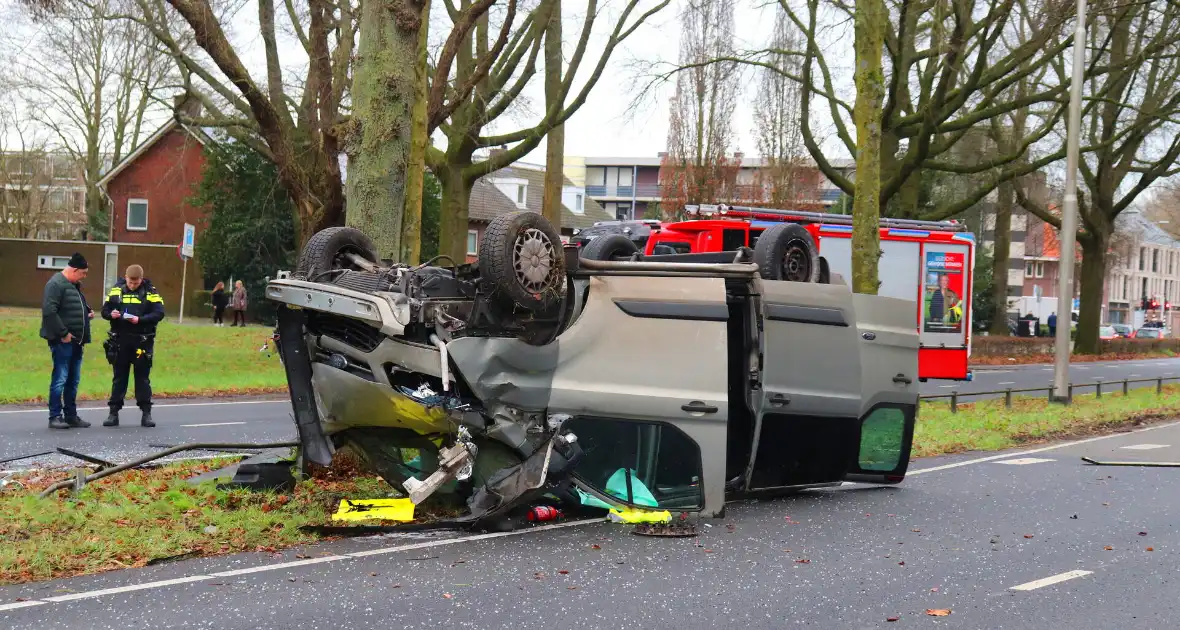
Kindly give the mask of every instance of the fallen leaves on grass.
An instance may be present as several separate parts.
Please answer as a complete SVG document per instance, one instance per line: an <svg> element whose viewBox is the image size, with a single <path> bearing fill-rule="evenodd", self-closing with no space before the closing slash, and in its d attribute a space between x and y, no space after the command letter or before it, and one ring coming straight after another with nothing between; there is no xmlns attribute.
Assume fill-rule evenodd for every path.
<svg viewBox="0 0 1180 630"><path fill-rule="evenodd" d="M41 500L34 495L56 481L59 475L27 476L26 492L0 495L0 513L6 514L0 532L0 585L97 573L115 569L144 567L154 559L175 558L181 554L204 556L249 551L266 552L278 558L281 549L317 541L319 536L299 531L300 525L326 523L342 497L384 496L389 486L370 476L347 479L337 471L326 468L320 478L303 481L293 490L282 494L217 488L215 483L189 484L187 478L231 463L236 457L145 469L130 470L88 484L76 502L64 494ZM307 553L298 553L296 558L308 559ZM348 457L338 458L347 465Z"/></svg>
<svg viewBox="0 0 1180 630"><path fill-rule="evenodd" d="M925 613L929 616L949 616L953 611L949 609L927 609Z"/></svg>

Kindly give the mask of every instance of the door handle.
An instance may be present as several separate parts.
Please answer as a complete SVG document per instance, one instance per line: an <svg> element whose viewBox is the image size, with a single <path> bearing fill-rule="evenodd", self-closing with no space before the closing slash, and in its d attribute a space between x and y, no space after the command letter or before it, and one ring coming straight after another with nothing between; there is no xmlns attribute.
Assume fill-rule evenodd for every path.
<svg viewBox="0 0 1180 630"><path fill-rule="evenodd" d="M700 401L693 401L688 404L682 405L681 410L692 413L715 413L718 411L718 407L712 405L708 405Z"/></svg>
<svg viewBox="0 0 1180 630"><path fill-rule="evenodd" d="M894 383L898 383L908 385L912 384L912 379L908 378L903 374L899 373L892 379Z"/></svg>
<svg viewBox="0 0 1180 630"><path fill-rule="evenodd" d="M769 400L772 405L779 406L783 406L789 404L790 401L788 397L780 393L777 393L770 395Z"/></svg>

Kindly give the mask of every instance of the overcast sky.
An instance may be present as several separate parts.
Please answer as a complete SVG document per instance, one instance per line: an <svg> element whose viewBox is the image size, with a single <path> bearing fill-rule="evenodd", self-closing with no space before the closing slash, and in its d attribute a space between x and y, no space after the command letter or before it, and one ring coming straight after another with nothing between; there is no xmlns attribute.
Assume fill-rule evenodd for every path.
<svg viewBox="0 0 1180 630"><path fill-rule="evenodd" d="M642 92L654 70L676 62L683 0L673 0L671 5L653 17L618 48L589 98L566 125L566 156L620 156L653 157L665 148L671 81L649 91L640 107L632 107L636 94ZM735 48L739 50L763 46L769 37L775 14L782 11L775 0L721 0L735 2ZM230 23L230 37L258 83L265 80L264 61L258 29L256 3L246 1ZM756 156L757 150L752 132L752 101L757 84L754 69L744 68L742 84L745 89L734 116L736 143L730 150ZM573 89L578 90L599 59L602 46L626 0L599 0L599 18ZM484 133L500 133L536 124L541 115L544 103L540 73L525 92L529 104L494 124ZM22 54L35 54L40 30L8 18L7 49ZM572 55L585 12L586 0L566 0L564 26L566 60ZM307 57L294 39L280 37L280 53L289 78L300 74ZM442 1L433 3L438 25L431 32L431 39L441 43L450 27ZM821 109L816 113L819 139L826 145L831 145L823 126L827 113ZM0 0L0 18L10 17L16 0ZM543 142L524 161L543 163L545 146ZM641 0L639 13L657 4L659 0ZM521 15L538 0L520 0ZM441 132L435 135L435 145L446 145ZM154 122L166 120L167 112L160 111ZM844 46L838 36L833 38L835 46ZM280 11L280 27L286 16ZM495 8L503 12L502 1Z"/></svg>

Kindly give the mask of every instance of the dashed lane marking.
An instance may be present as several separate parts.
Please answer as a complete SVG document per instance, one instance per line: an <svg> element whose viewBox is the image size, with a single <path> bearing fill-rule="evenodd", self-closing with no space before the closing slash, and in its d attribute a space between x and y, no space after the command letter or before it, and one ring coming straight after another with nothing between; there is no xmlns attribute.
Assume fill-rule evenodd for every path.
<svg viewBox="0 0 1180 630"><path fill-rule="evenodd" d="M999 464L1024 465L1056 461L1054 459L1044 458L1024 457L1026 458L1019 458L999 461L995 462Z"/></svg>
<svg viewBox="0 0 1180 630"><path fill-rule="evenodd" d="M999 385L1010 385L1015 384L1015 382L1000 382Z"/></svg>
<svg viewBox="0 0 1180 630"><path fill-rule="evenodd" d="M1074 570L1011 587L1010 590L1029 591L1092 574L1092 571L1084 570Z"/></svg>
<svg viewBox="0 0 1180 630"><path fill-rule="evenodd" d="M188 424L178 425L181 427L205 427L220 426L239 425L243 425L247 423L243 421L239 421L237 422L231 422L209 423Z"/></svg>
<svg viewBox="0 0 1180 630"><path fill-rule="evenodd" d="M1025 456L1113 438L1118 437L1126 437L1129 433L1116 433L1071 441L1016 453L1008 453L926 468L907 472L907 476L923 474L978 464L1021 455ZM1165 423L1132 431L1131 434L1139 433L1177 426L1180 422Z"/></svg>
<svg viewBox="0 0 1180 630"><path fill-rule="evenodd" d="M1143 444L1139 444L1131 445L1120 447L1121 449L1132 450L1150 450L1162 448L1166 448L1170 445L1160 444L1145 443Z"/></svg>

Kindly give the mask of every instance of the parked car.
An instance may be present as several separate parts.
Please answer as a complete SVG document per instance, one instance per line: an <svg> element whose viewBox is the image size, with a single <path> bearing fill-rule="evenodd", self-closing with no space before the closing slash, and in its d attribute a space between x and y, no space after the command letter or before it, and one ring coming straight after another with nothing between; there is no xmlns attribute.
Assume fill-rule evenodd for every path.
<svg viewBox="0 0 1180 630"><path fill-rule="evenodd" d="M1118 333L1114 327L1109 325L1101 326L1099 330L1099 336L1101 340L1109 340L1114 339L1119 337Z"/></svg>
<svg viewBox="0 0 1180 630"><path fill-rule="evenodd" d="M311 237L291 278L269 281L265 296L279 304L276 336L289 386L303 459L327 465L339 448L356 451L377 474L418 502L435 493L452 496L467 509L452 524L506 528L544 494L588 504L618 504L721 515L727 497L781 492L848 481L894 484L904 480L918 405L918 339L911 301L853 293L838 274L826 284L767 280L753 261L785 250L784 243L764 238L756 250L644 258L628 235L600 235L583 248L563 247L556 231L540 214L519 211L493 219L482 238L477 263L448 267L379 264L371 240L352 228L329 228Z"/></svg>
<svg viewBox="0 0 1180 630"><path fill-rule="evenodd" d="M1138 329L1134 334L1134 338L1141 339L1159 339L1164 338L1164 328L1150 327L1145 326Z"/></svg>
<svg viewBox="0 0 1180 630"><path fill-rule="evenodd" d="M1114 328L1116 335L1121 338L1128 338L1132 336L1134 329L1130 325L1124 324L1119 324L1111 324L1111 327Z"/></svg>

